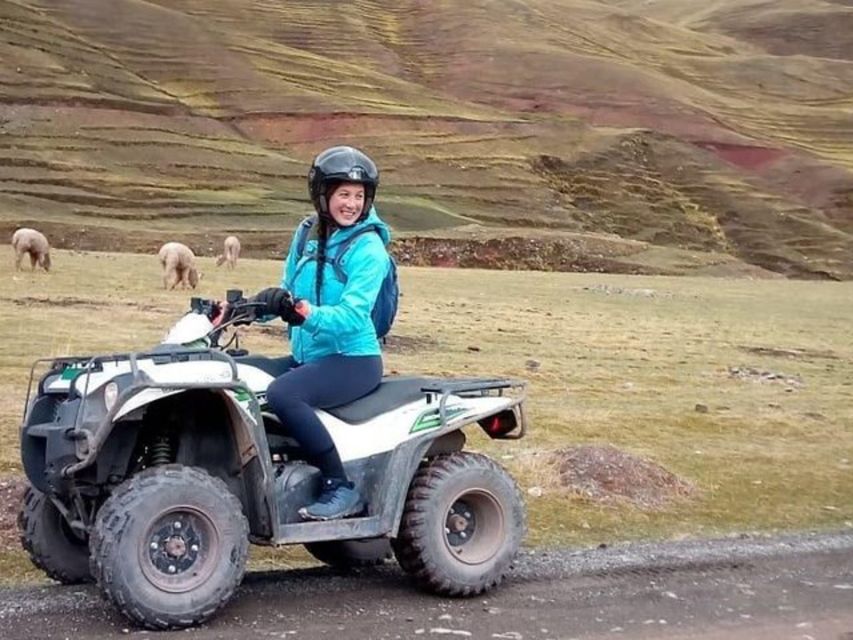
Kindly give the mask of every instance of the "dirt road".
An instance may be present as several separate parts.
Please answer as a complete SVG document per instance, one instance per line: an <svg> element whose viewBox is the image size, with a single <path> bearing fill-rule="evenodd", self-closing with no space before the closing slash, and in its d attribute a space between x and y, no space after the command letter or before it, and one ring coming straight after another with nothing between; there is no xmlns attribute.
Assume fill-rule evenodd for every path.
<svg viewBox="0 0 853 640"><path fill-rule="evenodd" d="M396 565L346 575L324 568L294 571L249 574L234 600L209 625L187 631L156 634L133 628L100 599L93 587L54 587L0 590L0 637L5 639L150 637L216 639L249 638L335 638L341 640L428 638L470 638L527 640L613 638L684 640L853 640L853 531L836 534L775 538L750 538L631 546L583 551L556 550L524 553L506 584L488 596L465 600L442 599L415 592Z"/></svg>

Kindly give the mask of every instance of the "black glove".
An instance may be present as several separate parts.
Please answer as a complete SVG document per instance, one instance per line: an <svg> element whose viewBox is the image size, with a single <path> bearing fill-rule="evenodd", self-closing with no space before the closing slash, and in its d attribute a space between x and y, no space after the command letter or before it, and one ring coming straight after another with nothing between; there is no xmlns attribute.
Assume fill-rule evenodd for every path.
<svg viewBox="0 0 853 640"><path fill-rule="evenodd" d="M297 309L301 301L299 298L295 300L292 300L289 306L282 315L282 319L290 325L300 326L305 322L305 318Z"/></svg>
<svg viewBox="0 0 853 640"><path fill-rule="evenodd" d="M287 290L277 287L272 287L263 290L253 297L252 302L262 302L266 306L257 308L258 315L274 315L279 316L285 319L285 315L293 311L293 300L291 294Z"/></svg>

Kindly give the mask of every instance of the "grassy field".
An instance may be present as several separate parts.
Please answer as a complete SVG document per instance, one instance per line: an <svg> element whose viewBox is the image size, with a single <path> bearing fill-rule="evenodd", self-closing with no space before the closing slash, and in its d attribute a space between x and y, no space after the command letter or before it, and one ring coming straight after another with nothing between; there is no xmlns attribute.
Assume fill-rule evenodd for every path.
<svg viewBox="0 0 853 640"><path fill-rule="evenodd" d="M447 375L511 375L529 380L530 435L519 442L490 442L472 430L471 446L489 452L512 470L528 496L531 545L585 545L624 540L725 534L736 532L853 527L853 350L849 330L853 309L853 284L768 280L681 278L406 268L401 271L403 296L385 371ZM161 290L159 266L153 256L57 251L54 274L13 272L11 255L0 270L0 390L7 401L0 406L0 473L19 473L18 430L30 362L40 356L121 351L153 345L187 306L189 292ZM585 443L611 444L626 452L655 461L699 488L695 496L656 511L642 510L625 503L600 504L561 487L547 458L554 450ZM200 296L221 297L226 288L237 286L252 292L279 280L280 265L273 261L242 260L234 273L215 269L212 259L203 258ZM273 332L256 326L246 331L245 344L252 351L279 355L286 349ZM0 555L0 579L35 577L21 551ZM798 382L762 381L730 376L729 367L776 372ZM292 551L257 553L253 566L297 562L304 557Z"/></svg>

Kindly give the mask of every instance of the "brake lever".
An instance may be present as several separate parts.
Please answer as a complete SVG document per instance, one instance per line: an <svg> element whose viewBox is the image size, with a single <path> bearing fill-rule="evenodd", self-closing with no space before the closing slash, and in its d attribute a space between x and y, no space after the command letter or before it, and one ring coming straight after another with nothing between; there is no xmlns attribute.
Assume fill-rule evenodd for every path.
<svg viewBox="0 0 853 640"><path fill-rule="evenodd" d="M247 325L253 323L257 318L256 308L265 306L264 302L248 302L248 301L234 306L228 321L224 326L235 325L233 326ZM241 313L243 315L237 315Z"/></svg>

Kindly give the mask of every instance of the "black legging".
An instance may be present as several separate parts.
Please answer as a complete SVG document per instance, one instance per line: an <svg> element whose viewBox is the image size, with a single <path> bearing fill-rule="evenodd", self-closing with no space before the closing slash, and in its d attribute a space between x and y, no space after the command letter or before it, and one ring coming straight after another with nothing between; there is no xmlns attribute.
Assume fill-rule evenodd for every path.
<svg viewBox="0 0 853 640"><path fill-rule="evenodd" d="M289 433L298 441L305 453L308 462L318 467L325 477L347 479L338 453L328 432L315 413L316 408L324 409L336 407L353 401L368 394L380 384L382 375L382 356L354 356L334 355L300 365L291 358L291 368L271 382L267 391L267 402Z"/></svg>

